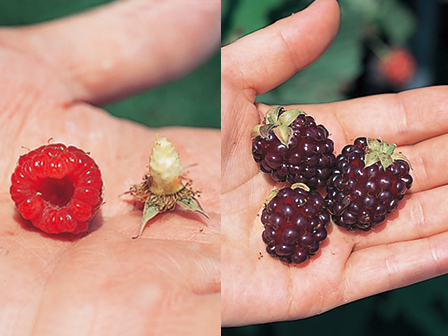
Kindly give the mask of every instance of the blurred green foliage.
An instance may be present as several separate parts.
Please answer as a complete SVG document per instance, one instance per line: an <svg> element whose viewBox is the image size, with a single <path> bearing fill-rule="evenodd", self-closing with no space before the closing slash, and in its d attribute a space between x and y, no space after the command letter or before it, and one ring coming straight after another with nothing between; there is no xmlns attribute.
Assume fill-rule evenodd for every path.
<svg viewBox="0 0 448 336"><path fill-rule="evenodd" d="M136 121L151 127L170 126L187 126L220 128L220 54L218 50L208 61L192 73L177 81L114 103L103 106L107 111L117 116ZM31 24L65 16L84 11L105 3L112 2L111 0L0 0L0 26L14 26Z"/></svg>
<svg viewBox="0 0 448 336"><path fill-rule="evenodd" d="M298 73L286 82L273 90L261 96L256 100L269 104L320 103L339 100L347 98L346 92L361 74L363 65L363 50L366 37L373 34L381 35L392 45L403 45L408 42L415 28L415 19L410 9L398 0L339 0L341 11L341 23L339 32L334 42L322 56L310 66ZM223 43L227 44L240 37L270 24L281 18L302 10L310 4L310 0L223 0Z"/></svg>
<svg viewBox="0 0 448 336"><path fill-rule="evenodd" d="M177 81L121 101L116 103L104 106L106 110L117 116L140 122L151 127L156 127L168 125L173 125L197 127L205 127L220 128L220 52L218 52L194 72L182 79Z"/></svg>
<svg viewBox="0 0 448 336"><path fill-rule="evenodd" d="M0 25L5 26L9 26L26 25L49 20L56 18L70 15L79 12L84 11L96 6L107 3L113 0L75 0L71 1L61 0L0 0Z"/></svg>

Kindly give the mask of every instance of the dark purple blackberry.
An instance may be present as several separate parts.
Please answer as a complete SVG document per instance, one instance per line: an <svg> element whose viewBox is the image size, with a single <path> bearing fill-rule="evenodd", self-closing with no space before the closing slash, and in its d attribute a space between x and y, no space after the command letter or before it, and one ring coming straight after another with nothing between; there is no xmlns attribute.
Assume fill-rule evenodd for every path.
<svg viewBox="0 0 448 336"><path fill-rule="evenodd" d="M319 243L327 237L327 233L325 227L330 221L330 213L326 210L324 200L318 192L310 189L306 186L302 184L294 184L293 186L279 190L274 190L269 196L261 215L261 220L265 228L262 235L263 240L267 246L266 250L273 257L278 257L282 262L299 264L304 262L310 257L316 254L319 248Z"/></svg>
<svg viewBox="0 0 448 336"><path fill-rule="evenodd" d="M409 173L410 164L407 158L401 153L393 153L395 146L385 141L373 139L357 138L353 145L346 146L336 160L335 168L327 186L327 195L325 199L326 205L332 216L334 223L346 229L351 230L359 229L367 231L385 220L387 214L397 209L398 203L404 196L406 192L411 186L413 179Z"/></svg>
<svg viewBox="0 0 448 336"><path fill-rule="evenodd" d="M316 125L314 118L307 115L303 111L296 109L286 111L281 107L277 106L269 110L263 124L255 126L251 133L252 139L252 151L254 159L259 164L262 171L270 174L275 181L282 182L286 181L291 184L298 183L304 183L312 189L316 189L325 186L333 168L335 160L333 141L328 138L329 134L326 128L322 125Z"/></svg>

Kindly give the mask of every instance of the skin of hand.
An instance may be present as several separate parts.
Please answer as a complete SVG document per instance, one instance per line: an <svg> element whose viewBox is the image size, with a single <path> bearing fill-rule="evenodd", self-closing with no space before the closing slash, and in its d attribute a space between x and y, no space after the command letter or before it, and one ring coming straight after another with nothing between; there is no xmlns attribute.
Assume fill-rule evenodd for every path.
<svg viewBox="0 0 448 336"><path fill-rule="evenodd" d="M37 25L18 28L1 28L0 33L0 132L2 139L0 146L0 296L2 300L0 324L3 335L219 335L220 329L220 130L167 127L155 130L125 120L121 120L92 105L113 100L176 78L192 70L218 47L220 36L220 1L162 1L132 0L118 2L79 15ZM48 235L38 230L20 216L9 196L10 178L19 156L48 142L50 138L52 143L72 144L90 153L101 169L104 183L104 203L91 223L87 233L76 235ZM200 202L210 216L209 220L198 214L179 210L159 215L148 225L140 238L130 239L139 232L142 213L127 196L121 196L132 184L141 183L157 132L173 143L184 166L194 165L184 174L193 181L193 189L202 191Z"/></svg>
<svg viewBox="0 0 448 336"><path fill-rule="evenodd" d="M318 58L330 44L337 32L340 18L339 8L335 0L318 0L304 10L222 48L222 282L222 322L224 326L233 326L303 318L315 315L352 301L444 274L448 272L448 221L448 208L441 203L448 197L448 171L446 167L448 154L448 87L432 87L325 104L288 106L301 108L327 127L335 144L336 155L358 136L380 138L398 144L397 150L403 152L412 162L414 183L397 211L377 228L367 233L349 232L331 223L327 228L329 233L317 255L308 262L295 267L283 264L267 255L261 236L263 229L259 216L269 192L275 187L282 187L260 171L252 157L250 131L253 126L261 122L270 106L254 103L257 96L277 86Z"/></svg>

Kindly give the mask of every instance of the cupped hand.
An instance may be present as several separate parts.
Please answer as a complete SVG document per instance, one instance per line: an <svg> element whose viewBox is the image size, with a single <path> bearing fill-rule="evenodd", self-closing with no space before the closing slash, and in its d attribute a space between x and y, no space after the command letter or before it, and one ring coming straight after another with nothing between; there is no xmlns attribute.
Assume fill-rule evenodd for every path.
<svg viewBox="0 0 448 336"><path fill-rule="evenodd" d="M277 185L261 172L252 157L250 131L253 126L260 123L269 107L255 102L255 97L282 83L298 71L316 60L332 41L338 29L340 13L336 0L318 0L305 10L241 39L222 49L222 242L222 324L228 326L303 318L321 313L351 301L434 277L448 272L448 208L443 203L448 196L448 171L445 166L448 156L448 87L434 87L408 91L397 94L380 95L327 104L287 106L287 108L299 107L327 127L335 144L336 153L359 136L379 138L398 144L397 150L403 152L412 162L414 183L399 208L385 223L368 233L349 232L332 224L328 227L329 235L316 256L301 266L285 265L266 254L261 237L263 229L259 216L267 195Z"/></svg>
<svg viewBox="0 0 448 336"><path fill-rule="evenodd" d="M214 51L219 42L220 1L162 1L130 0L117 2L76 16L32 26L0 29L0 132L2 139L0 146L0 295L1 299L0 322L3 335L185 335L218 334L220 326L220 131L170 127L155 130L127 121L115 118L91 104L107 102L174 79L190 71ZM101 168L104 184L104 203L85 234L48 235L35 228L18 213L9 195L10 179L18 157L49 141L75 145L89 153ZM132 184L141 183L156 134L166 137L175 145L184 166L192 165L185 176L193 180L192 188L202 191L200 202L211 218L179 210L160 215L150 222L139 239L130 239L139 232L142 212L124 193Z"/></svg>

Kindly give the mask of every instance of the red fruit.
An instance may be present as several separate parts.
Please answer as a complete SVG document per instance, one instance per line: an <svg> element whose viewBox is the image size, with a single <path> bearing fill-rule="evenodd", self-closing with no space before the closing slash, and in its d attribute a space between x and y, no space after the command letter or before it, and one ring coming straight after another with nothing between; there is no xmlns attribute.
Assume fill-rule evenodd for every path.
<svg viewBox="0 0 448 336"><path fill-rule="evenodd" d="M415 58L409 50L402 48L395 48L390 51L381 61L380 66L380 70L383 75L390 84L396 87L402 87L409 83L413 77L416 70L417 64Z"/></svg>
<svg viewBox="0 0 448 336"><path fill-rule="evenodd" d="M322 125L316 125L314 118L297 109L287 111L278 106L268 110L264 124L255 126L251 133L252 139L252 153L255 161L259 164L262 171L270 174L275 181L282 182L286 181L291 184L303 183L314 190L325 186L334 164L335 158L333 153L334 145L332 140L328 138L329 134L326 128Z"/></svg>
<svg viewBox="0 0 448 336"><path fill-rule="evenodd" d="M60 233L64 232L79 233L87 230L89 222L102 203L102 188L103 184L100 171L94 160L83 151L73 146L67 147L63 144L48 144L40 147L20 157L11 179L10 194L23 218L30 220L34 226L48 233Z"/></svg>
<svg viewBox="0 0 448 336"><path fill-rule="evenodd" d="M409 173L410 165L406 157L400 153L393 153L395 146L383 141L374 139L358 138L353 145L346 146L336 160L335 168L327 187L326 205L332 216L334 223L349 230L359 229L367 231L385 220L387 214L397 209L399 201L404 198L405 193L412 185L412 178Z"/></svg>
<svg viewBox="0 0 448 336"><path fill-rule="evenodd" d="M269 197L262 212L261 220L265 227L262 238L266 245L267 252L273 257L278 257L282 262L299 264L304 262L310 257L316 254L319 248L319 244L328 236L325 227L329 222L331 216L325 207L325 203L322 197L317 191L311 190L304 184L295 184L288 188L284 188L280 190L274 190Z"/></svg>

